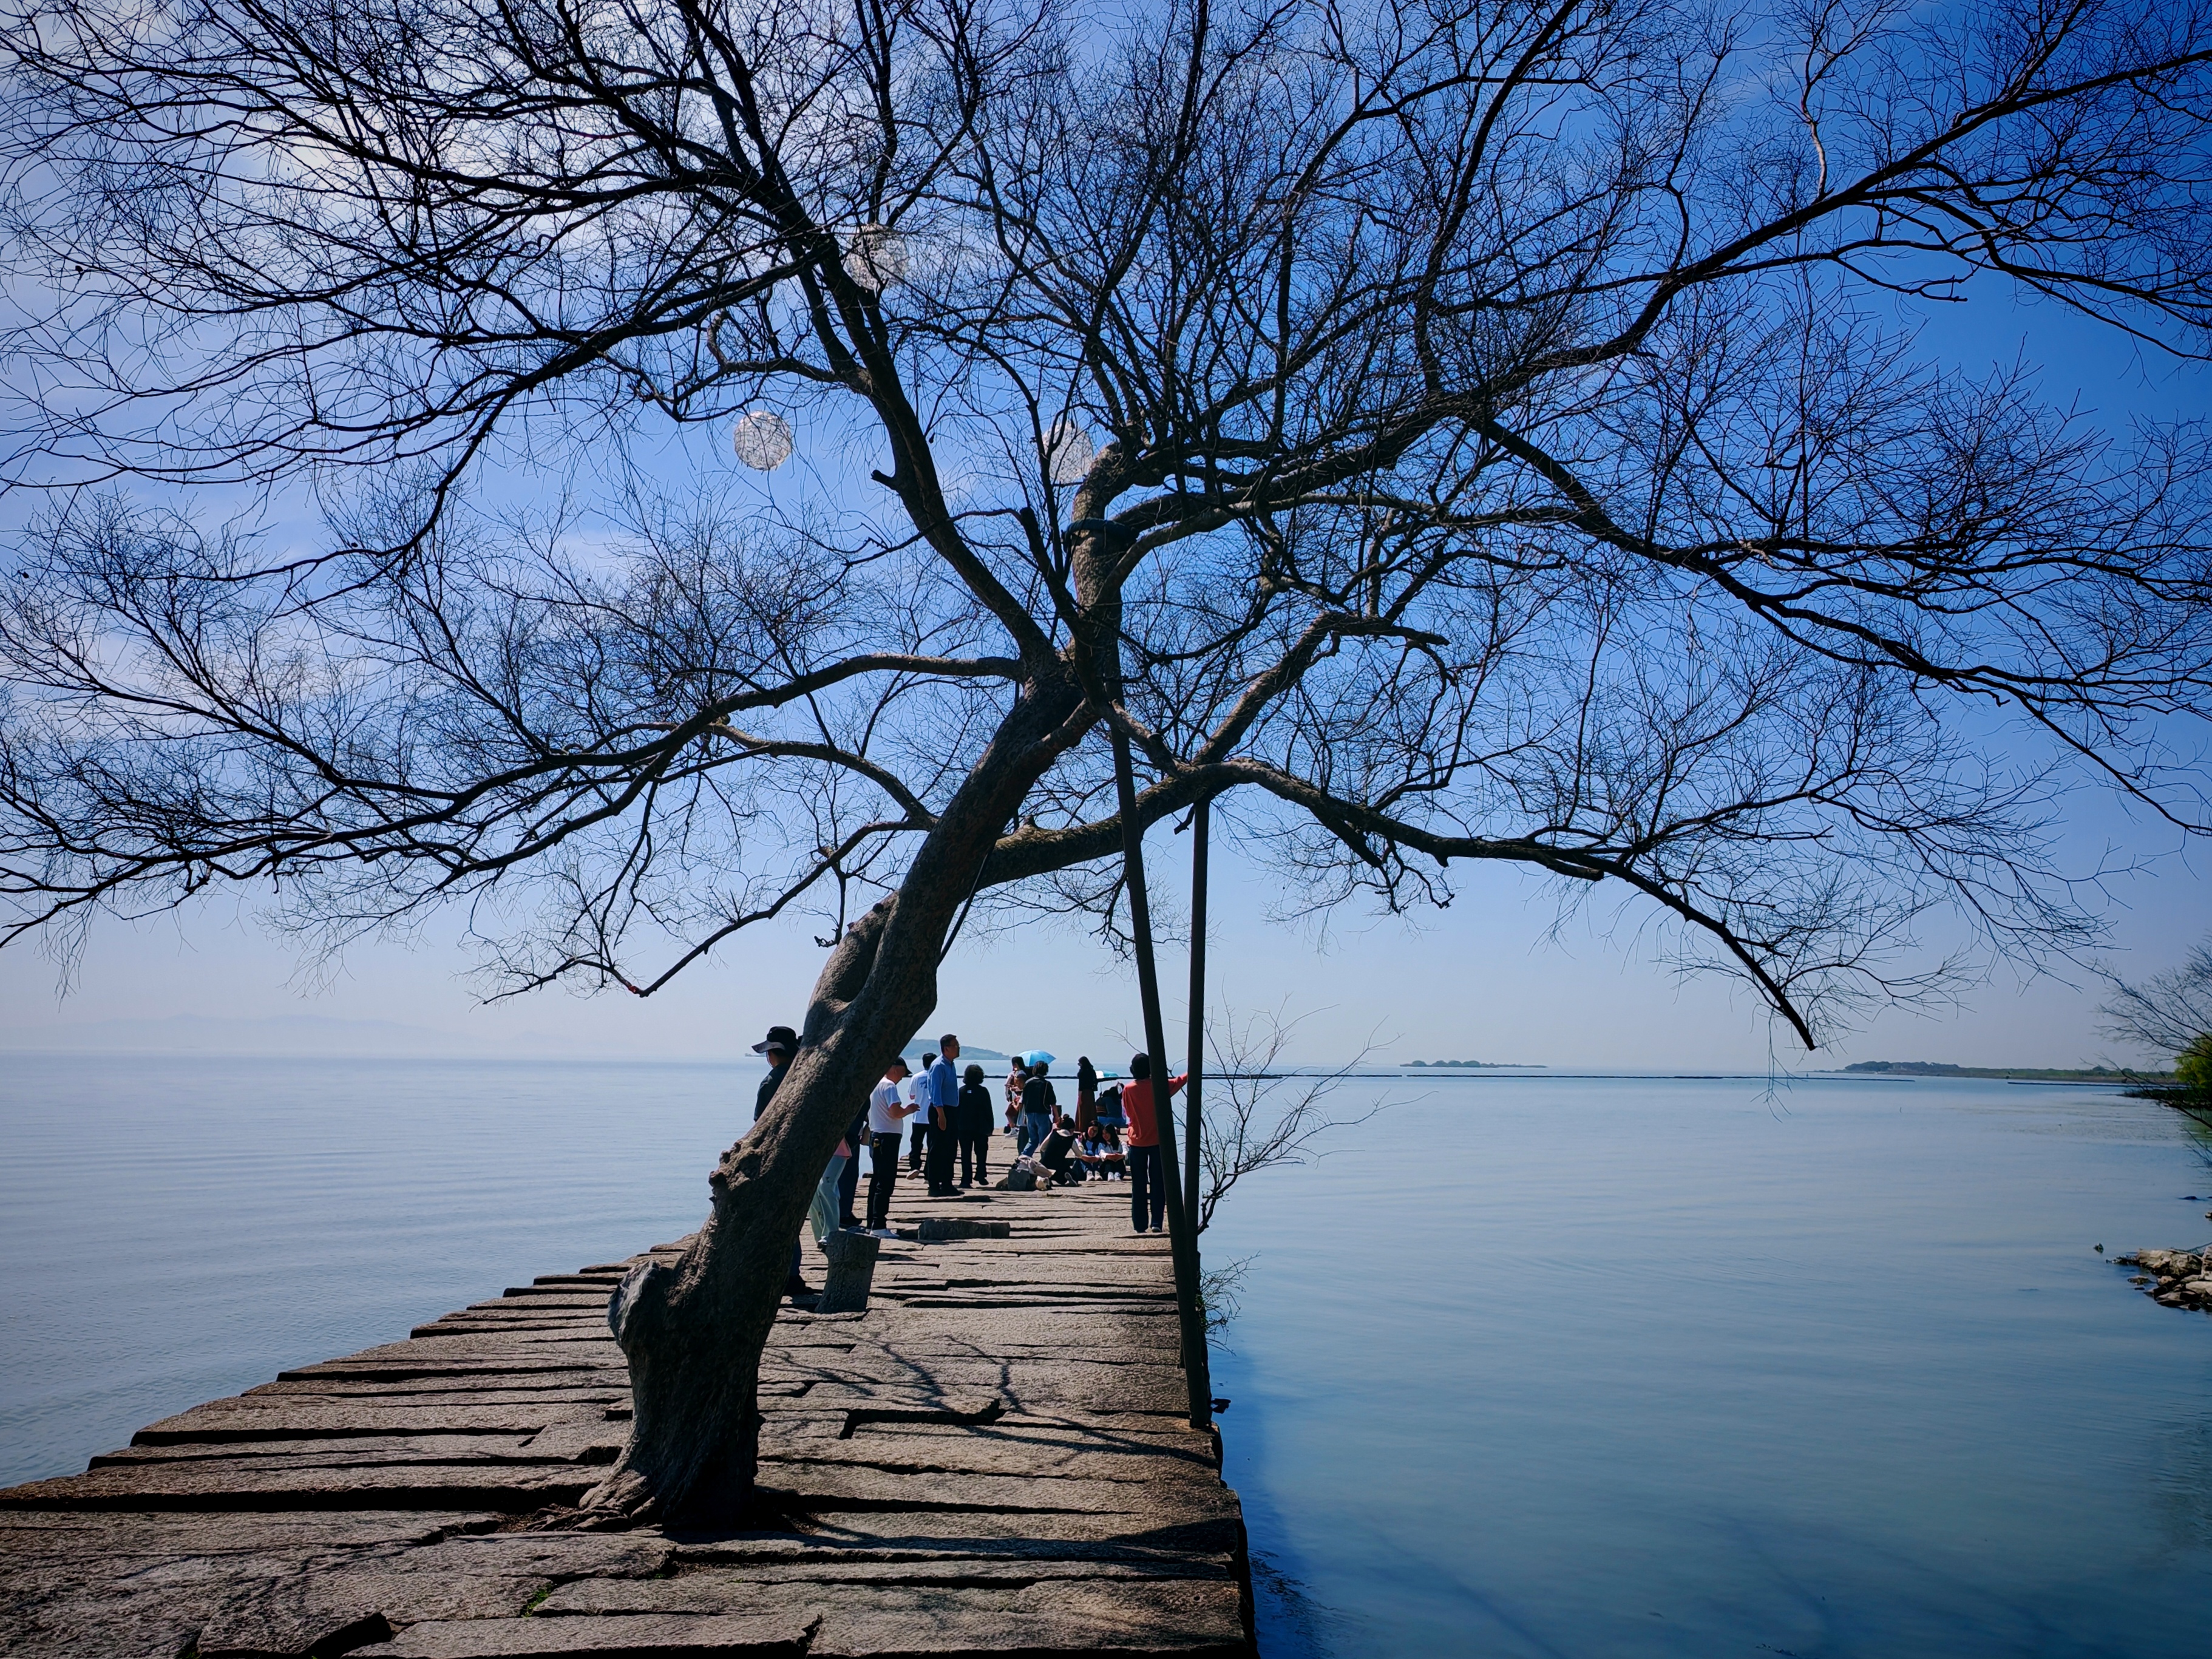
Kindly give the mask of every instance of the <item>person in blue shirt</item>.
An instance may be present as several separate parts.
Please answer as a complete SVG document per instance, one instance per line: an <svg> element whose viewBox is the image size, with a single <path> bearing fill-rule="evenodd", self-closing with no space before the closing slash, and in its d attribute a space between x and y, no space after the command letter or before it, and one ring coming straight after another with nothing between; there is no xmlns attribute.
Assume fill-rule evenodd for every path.
<svg viewBox="0 0 2212 1659"><path fill-rule="evenodd" d="M961 1051L958 1037L949 1032L940 1038L939 1056L930 1064L927 1074L927 1161L925 1172L929 1194L939 1197L955 1194L952 1170L957 1139L955 1123L960 1086L957 1060Z"/></svg>

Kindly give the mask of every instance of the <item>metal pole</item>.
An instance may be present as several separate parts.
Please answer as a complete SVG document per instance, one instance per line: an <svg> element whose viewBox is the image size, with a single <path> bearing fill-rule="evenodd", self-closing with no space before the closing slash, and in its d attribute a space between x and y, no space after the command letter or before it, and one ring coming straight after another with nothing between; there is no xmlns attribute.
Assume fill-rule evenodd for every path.
<svg viewBox="0 0 2212 1659"><path fill-rule="evenodd" d="M1188 1030L1185 1117L1185 1206L1194 1232L1203 1228L1201 1204L1202 1127L1201 1078L1204 1054L1205 994L1210 801L1201 799L1194 808L1192 821L1192 934L1189 971Z"/></svg>
<svg viewBox="0 0 2212 1659"><path fill-rule="evenodd" d="M1200 1430L1211 1427L1210 1376L1203 1311L1199 1295L1199 1262L1196 1242L1178 1173L1174 1120L1153 950L1132 762L1127 735L1116 726L1113 737L1120 812L1123 827L1125 872L1152 1078L1151 1084L1162 1158L1162 1176L1175 1276L1190 1425Z"/></svg>

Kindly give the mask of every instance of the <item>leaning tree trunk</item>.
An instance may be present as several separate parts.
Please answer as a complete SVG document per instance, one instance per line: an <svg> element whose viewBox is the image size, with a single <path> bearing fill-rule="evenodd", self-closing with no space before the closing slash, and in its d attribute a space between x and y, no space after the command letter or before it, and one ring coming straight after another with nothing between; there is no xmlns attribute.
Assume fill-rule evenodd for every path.
<svg viewBox="0 0 2212 1659"><path fill-rule="evenodd" d="M835 1022L822 1041L802 1047L768 1112L747 1137L726 1150L710 1177L711 1211L673 1267L647 1266L625 1279L611 1316L630 1369L633 1419L629 1444L612 1473L583 1500L587 1513L623 1521L684 1518L702 1522L741 1522L750 1511L758 1454L757 1373L811 1196L851 1115L895 1048L928 1012L927 992L884 996L878 987L879 1015L864 1023ZM814 997L811 1013L848 1000L848 981L866 987L896 901L885 900L842 943Z"/></svg>
<svg viewBox="0 0 2212 1659"><path fill-rule="evenodd" d="M811 1198L850 1119L892 1057L927 1019L936 1003L937 967L955 918L1030 786L1072 739L1066 723L1081 701L1070 682L1025 690L969 777L925 838L897 893L878 903L836 946L812 993L799 1050L769 1109L744 1139L726 1152L710 1178L711 1212L673 1267L647 1266L626 1279L611 1314L630 1371L634 1414L629 1443L611 1472L582 1500L584 1524L620 1524L653 1520L741 1521L754 1512L760 1419L757 1403L759 1365Z"/></svg>

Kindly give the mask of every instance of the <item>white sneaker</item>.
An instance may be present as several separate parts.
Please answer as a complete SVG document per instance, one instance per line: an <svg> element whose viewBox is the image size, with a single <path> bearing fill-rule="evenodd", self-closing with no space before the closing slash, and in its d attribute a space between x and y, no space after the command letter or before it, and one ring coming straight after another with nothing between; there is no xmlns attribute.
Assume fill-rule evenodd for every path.
<svg viewBox="0 0 2212 1659"><path fill-rule="evenodd" d="M888 1229L868 1230L868 1235L880 1239L890 1240L896 1240L897 1235L895 1231Z"/></svg>

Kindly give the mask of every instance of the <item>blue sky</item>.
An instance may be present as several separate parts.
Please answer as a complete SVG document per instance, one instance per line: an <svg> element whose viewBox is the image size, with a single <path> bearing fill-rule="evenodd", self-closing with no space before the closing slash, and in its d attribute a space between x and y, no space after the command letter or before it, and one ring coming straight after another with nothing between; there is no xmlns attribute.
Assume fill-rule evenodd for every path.
<svg viewBox="0 0 2212 1659"><path fill-rule="evenodd" d="M1304 1015L1297 1050L1316 1060L1376 1042L1378 1058L1460 1058L1623 1067L1799 1066L1808 1058L1741 987L1714 977L1681 982L1655 955L1633 909L1615 914L1610 899L1556 928L1553 902L1531 878L1504 868L1454 872L1462 893L1451 911L1401 920L1345 911L1323 938L1266 922L1269 880L1229 855L1216 858L1215 995L1236 1006ZM94 928L69 995L58 999L55 965L31 945L0 951L0 1025L20 1034L114 1019L311 1014L401 1022L526 1051L571 1046L641 1057L737 1055L770 1022L796 1020L821 959L809 921L740 936L650 1001L550 993L486 1009L465 978L457 917L410 941L362 946L329 971L304 969L234 896L149 923L106 922ZM931 1020L995 1048L1047 1046L1063 1054L1125 1052L1138 1022L1133 980L1098 942L1073 930L1036 926L1018 934L963 940L945 965L939 1012ZM1923 343L1972 372L2022 357L2039 367L2045 392L2108 423L2204 414L2207 370L2171 361L2051 304L2026 305L1980 284L1971 304L1922 309ZM2097 1036L2098 981L2079 969L2057 979L2001 965L1954 1007L1885 1012L1810 1064L1878 1057L2059 1066L2134 1055ZM2131 977L2166 967L2212 925L2212 847L2189 851L2178 834L2086 784L2065 799L2065 861L2085 872L2116 855L2142 870L2108 884L2102 898L2113 927L2110 964ZM1153 842L1164 886L1176 886L1185 844L1162 833ZM1183 958L1177 949L1163 962L1172 1010L1180 1011Z"/></svg>
<svg viewBox="0 0 2212 1659"><path fill-rule="evenodd" d="M1871 1058L1936 1059L1966 1064L2071 1065L2124 1054L2095 1035L2097 985L1999 970L1953 1009L1889 1011L1815 1060L1768 1022L1747 991L1715 977L1680 982L1644 947L1632 911L1607 933L1605 909L1551 931L1557 912L1532 880L1504 867L1467 874L1452 909L1407 921L1342 914L1326 940L1267 921L1267 882L1230 856L1217 855L1211 969L1217 1001L1303 1016L1296 1052L1317 1060L1377 1041L1379 1059L1465 1058L1571 1066L1761 1069ZM550 993L484 1008L462 975L468 960L451 935L359 948L319 983L232 902L143 924L106 923L94 931L70 995L57 1000L53 964L31 949L0 951L0 988L15 1031L119 1018L315 1015L401 1022L521 1052L582 1051L644 1057L737 1057L769 1023L796 1020L822 956L802 924L742 936L652 1000ZM1133 977L1097 941L1060 927L1035 926L994 939L963 939L945 966L939 1011L931 1022L994 1048L1044 1046L1064 1056L1125 1054L1139 1024ZM2114 885L2115 965L2133 975L2169 964L2212 921L2203 851ZM2086 797L2076 843L2087 854L2127 824L2106 798ZM1149 845L1168 908L1182 889L1183 842L1159 832ZM1171 1029L1178 1032L1186 969L1179 947L1162 955Z"/></svg>

